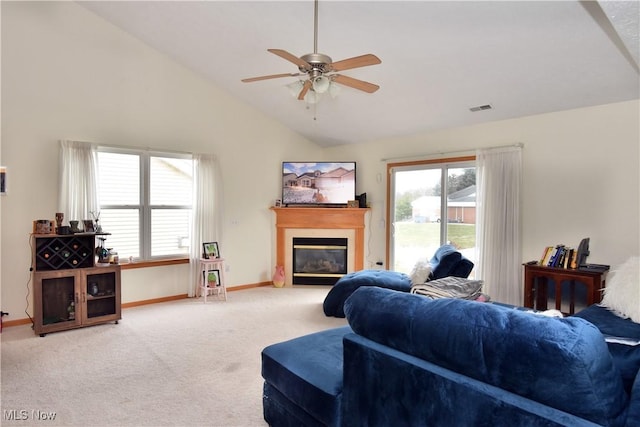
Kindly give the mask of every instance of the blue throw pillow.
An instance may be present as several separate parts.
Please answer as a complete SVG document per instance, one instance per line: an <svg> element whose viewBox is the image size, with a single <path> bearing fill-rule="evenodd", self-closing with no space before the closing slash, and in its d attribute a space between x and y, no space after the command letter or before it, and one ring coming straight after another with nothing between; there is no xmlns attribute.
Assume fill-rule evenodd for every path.
<svg viewBox="0 0 640 427"><path fill-rule="evenodd" d="M462 257L461 253L456 250L452 245L442 245L436 252L430 261L432 269L431 279L439 279L444 277L451 276L450 272L454 270L454 269L460 261Z"/></svg>
<svg viewBox="0 0 640 427"><path fill-rule="evenodd" d="M344 302L355 290L363 286L376 286L405 292L409 292L411 288L411 280L408 275L399 272L384 270L361 270L359 271L350 273L342 277L336 282L327 295L323 303L323 310L326 316L330 316L344 318L345 316L343 309Z"/></svg>

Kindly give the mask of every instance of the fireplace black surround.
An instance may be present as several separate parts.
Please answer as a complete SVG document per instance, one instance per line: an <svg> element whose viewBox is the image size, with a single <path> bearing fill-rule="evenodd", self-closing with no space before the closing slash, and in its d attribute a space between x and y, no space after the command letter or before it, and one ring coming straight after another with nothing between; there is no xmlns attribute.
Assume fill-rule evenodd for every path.
<svg viewBox="0 0 640 427"><path fill-rule="evenodd" d="M347 259L348 239L344 238L295 237L293 240L293 284L300 285L333 285L341 277L347 273Z"/></svg>

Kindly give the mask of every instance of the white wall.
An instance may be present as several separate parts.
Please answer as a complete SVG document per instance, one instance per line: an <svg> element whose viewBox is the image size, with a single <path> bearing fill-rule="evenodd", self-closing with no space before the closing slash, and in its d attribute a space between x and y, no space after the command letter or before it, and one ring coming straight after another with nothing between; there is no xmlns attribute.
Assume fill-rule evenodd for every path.
<svg viewBox="0 0 640 427"><path fill-rule="evenodd" d="M577 245L583 237L591 237L591 255L587 262L618 265L630 256L640 254L640 104L636 101L626 102L527 117L367 143L363 145L334 147L328 150L327 157L355 159L358 163L358 193L365 192L372 206L372 225L369 245L371 249L368 261L373 263L385 258L385 233L380 221L385 218L386 164L380 159L431 154L523 143L523 261L539 259L544 246L558 244Z"/></svg>
<svg viewBox="0 0 640 427"><path fill-rule="evenodd" d="M218 88L72 2L2 2L2 141L0 161L9 170L9 195L1 197L1 309L11 314L4 321L24 318L31 264L29 238L33 219L52 219L57 209L59 139L72 139L100 143L216 154L222 166L224 193L224 233L220 240L221 251L228 262L227 282L231 286L270 280L273 270L272 213L268 208L281 191L280 162L289 159L321 158L322 151L314 144L230 96ZM182 265L123 271L123 303L187 293L189 268Z"/></svg>

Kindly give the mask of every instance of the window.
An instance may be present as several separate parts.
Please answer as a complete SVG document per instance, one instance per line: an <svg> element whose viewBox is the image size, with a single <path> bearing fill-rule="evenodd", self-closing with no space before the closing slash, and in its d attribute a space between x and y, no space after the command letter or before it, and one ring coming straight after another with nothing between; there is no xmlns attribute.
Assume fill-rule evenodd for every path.
<svg viewBox="0 0 640 427"><path fill-rule="evenodd" d="M389 264L393 270L409 274L418 260L429 259L441 244L450 243L473 262L475 258L476 235L475 198L476 171L474 157L446 160L388 164L390 183L388 196L390 209L388 216Z"/></svg>
<svg viewBox="0 0 640 427"><path fill-rule="evenodd" d="M133 258L146 260L182 256L188 256L190 249L193 173L193 162L191 156L162 153L151 153L139 151L102 148L97 153L99 184L100 223L104 232L111 233L106 239L105 246L116 250L121 259Z"/></svg>

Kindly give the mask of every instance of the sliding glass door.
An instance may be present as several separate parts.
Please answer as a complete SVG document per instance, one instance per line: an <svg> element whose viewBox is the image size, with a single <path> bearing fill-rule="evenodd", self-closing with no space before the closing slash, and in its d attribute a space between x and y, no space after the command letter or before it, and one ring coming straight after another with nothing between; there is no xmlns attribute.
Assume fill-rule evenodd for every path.
<svg viewBox="0 0 640 427"><path fill-rule="evenodd" d="M476 229L475 210L475 195L476 173L474 156L456 159L389 164L388 219L387 235L388 239L388 264L392 270L406 273L410 273L417 261L430 259L439 246L446 243L452 244L468 258L474 261L475 255L475 233Z"/></svg>

